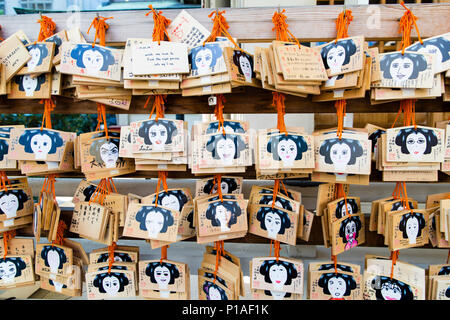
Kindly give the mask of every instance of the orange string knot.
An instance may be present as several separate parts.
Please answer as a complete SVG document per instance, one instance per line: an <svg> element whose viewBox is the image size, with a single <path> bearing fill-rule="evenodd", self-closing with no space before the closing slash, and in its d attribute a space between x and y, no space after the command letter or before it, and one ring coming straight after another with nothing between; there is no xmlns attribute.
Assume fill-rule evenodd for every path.
<svg viewBox="0 0 450 320"><path fill-rule="evenodd" d="M106 45L106 31L108 30L109 26L106 22L106 20L111 19L113 19L113 17L106 17L98 16L93 19L93 20L87 32L89 35L89 32L92 26L96 30L93 43L92 42L92 47L94 47L96 43L97 38L99 39L99 43L102 47Z"/></svg>
<svg viewBox="0 0 450 320"><path fill-rule="evenodd" d="M421 44L423 44L418 27L416 23L417 17L413 14L411 10L405 6L404 2L402 0L401 4L405 9L406 10L402 17L401 17L399 25L399 31L402 35L401 46L402 50L401 50L403 55L407 46L408 47L411 43L411 31L413 26L414 26L418 36L418 38Z"/></svg>
<svg viewBox="0 0 450 320"><path fill-rule="evenodd" d="M40 28L38 36L37 42L40 42L49 37L53 35L56 29L56 25L54 21L50 18L46 16L42 15L40 20L36 21L40 24Z"/></svg>
<svg viewBox="0 0 450 320"><path fill-rule="evenodd" d="M13 239L16 235L16 230L11 230L3 233L3 238L4 250L4 254L3 259L5 259L8 253L8 244L9 240Z"/></svg>
<svg viewBox="0 0 450 320"><path fill-rule="evenodd" d="M282 93L276 92L272 92L273 98L272 106L273 106L277 108L277 128L280 132L284 132L286 136L287 135L287 131L284 119L285 111L285 95Z"/></svg>
<svg viewBox="0 0 450 320"><path fill-rule="evenodd" d="M158 11L154 9L152 5L149 5L148 8L152 10L144 15L147 16L151 13L153 13L154 26L153 31L152 37L153 41L158 41L158 44L160 44L160 41L164 41L166 36L168 41L170 41L170 39L167 33L166 28L170 25L171 21L162 15L162 11Z"/></svg>
<svg viewBox="0 0 450 320"><path fill-rule="evenodd" d="M117 245L116 242L113 242L111 246L108 246L108 260L109 264L108 269L108 273L110 273L115 259L114 258L115 250L117 249Z"/></svg>
<svg viewBox="0 0 450 320"><path fill-rule="evenodd" d="M67 227L66 223L62 220L59 220L58 224L57 229L56 239L52 241L52 246L56 245L55 244L59 245L63 245L64 241L64 232L67 228Z"/></svg>
<svg viewBox="0 0 450 320"><path fill-rule="evenodd" d="M348 30L350 22L353 21L352 11L348 9L345 9L344 11L340 13L338 17L335 21L337 33L336 41L337 43L338 39L344 38L348 37Z"/></svg>

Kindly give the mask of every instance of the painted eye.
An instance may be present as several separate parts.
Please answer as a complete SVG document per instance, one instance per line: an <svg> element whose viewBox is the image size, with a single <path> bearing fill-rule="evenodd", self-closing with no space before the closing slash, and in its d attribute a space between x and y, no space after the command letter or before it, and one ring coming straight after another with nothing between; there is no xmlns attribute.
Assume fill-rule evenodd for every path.
<svg viewBox="0 0 450 320"><path fill-rule="evenodd" d="M421 138L420 137L417 141L418 144L422 144L425 143L425 139Z"/></svg>
<svg viewBox="0 0 450 320"><path fill-rule="evenodd" d="M408 139L407 142L407 144L414 144L415 143L414 139Z"/></svg>
<svg viewBox="0 0 450 320"><path fill-rule="evenodd" d="M342 153L342 155L345 155L349 152L347 150L343 150Z"/></svg>
<svg viewBox="0 0 450 320"><path fill-rule="evenodd" d="M340 57L344 55L344 52L339 52L341 53L338 53L339 58Z"/></svg>
<svg viewBox="0 0 450 320"><path fill-rule="evenodd" d="M394 68L398 68L399 66L399 64L397 63L393 63L392 66Z"/></svg>
<svg viewBox="0 0 450 320"><path fill-rule="evenodd" d="M411 66L411 64L409 63L404 63L403 67L406 68L410 68Z"/></svg>
<svg viewBox="0 0 450 320"><path fill-rule="evenodd" d="M47 146L47 142L44 142L43 145L46 146Z"/></svg>
<svg viewBox="0 0 450 320"><path fill-rule="evenodd" d="M160 133L161 136L165 136L166 134L164 130L161 130Z"/></svg>
<svg viewBox="0 0 450 320"><path fill-rule="evenodd" d="M283 146L281 149L282 152L285 152L285 148Z"/></svg>
<svg viewBox="0 0 450 320"><path fill-rule="evenodd" d="M156 132L152 132L150 133L151 137L155 137L156 136Z"/></svg>
<svg viewBox="0 0 450 320"><path fill-rule="evenodd" d="M294 151L294 147L290 147L290 151Z"/></svg>
<svg viewBox="0 0 450 320"><path fill-rule="evenodd" d="M37 141L33 141L35 142L32 144L37 145L38 144Z"/></svg>
<svg viewBox="0 0 450 320"><path fill-rule="evenodd" d="M329 55L328 58L328 60L333 60L334 58L334 56L333 55Z"/></svg>
<svg viewBox="0 0 450 320"><path fill-rule="evenodd" d="M12 266L9 270L10 272L14 272L14 268Z"/></svg>
<svg viewBox="0 0 450 320"><path fill-rule="evenodd" d="M337 155L337 151L335 149L333 152L333 155Z"/></svg>

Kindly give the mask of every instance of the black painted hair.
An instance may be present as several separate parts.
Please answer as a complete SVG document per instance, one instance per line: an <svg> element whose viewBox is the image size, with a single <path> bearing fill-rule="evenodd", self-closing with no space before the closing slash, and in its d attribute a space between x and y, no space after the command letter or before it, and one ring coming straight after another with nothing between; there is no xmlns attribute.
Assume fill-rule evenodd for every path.
<svg viewBox="0 0 450 320"><path fill-rule="evenodd" d="M59 51L59 47L60 47L62 43L62 39L57 35L54 35L44 40L46 42L51 42L55 43L54 56L58 55Z"/></svg>
<svg viewBox="0 0 450 320"><path fill-rule="evenodd" d="M198 53L204 50L210 49L208 50L210 50L212 54L210 67L213 71L216 64L217 60L221 58L222 56L222 49L219 44L215 43L204 43L206 44L202 45L192 48L189 53L189 62L191 65L191 70L197 70L198 68L195 59Z"/></svg>
<svg viewBox="0 0 450 320"><path fill-rule="evenodd" d="M95 162L102 164L104 164L104 162L102 158L101 159L101 154L100 150L103 144L112 143L117 147L117 152L119 155L119 139L114 138L110 138L108 139L103 139L93 140L89 149L89 151L90 155L94 156L95 160ZM120 157L118 157L119 161Z"/></svg>
<svg viewBox="0 0 450 320"><path fill-rule="evenodd" d="M228 186L228 192L226 193L231 193L236 190L237 190L238 185L236 179L232 178L222 178L221 181L222 182L226 183ZM203 192L207 194L210 194L213 189L214 185L214 179L209 179L206 183L203 189Z"/></svg>
<svg viewBox="0 0 450 320"><path fill-rule="evenodd" d="M287 195L284 189L283 187L282 190L279 191L280 193L293 200L294 200L293 196L291 192L287 191ZM273 194L273 190L269 189L260 189L259 193L262 194Z"/></svg>
<svg viewBox="0 0 450 320"><path fill-rule="evenodd" d="M127 270L129 269L125 266L118 266L112 265L111 268L111 270ZM99 271L109 270L109 266L106 266L98 268L98 272Z"/></svg>
<svg viewBox="0 0 450 320"><path fill-rule="evenodd" d="M30 44L27 48L28 52L29 51L36 48L40 51L40 56L37 65L41 65L44 58L48 56L48 50L46 45L41 43L37 43L35 44Z"/></svg>
<svg viewBox="0 0 450 320"><path fill-rule="evenodd" d="M445 292L445 296L448 298L450 298L450 287L448 287Z"/></svg>
<svg viewBox="0 0 450 320"><path fill-rule="evenodd" d="M404 59L407 58L411 60L413 64L413 71L411 75L408 79L417 79L419 73L427 69L427 62L423 55L414 53L405 52L403 56L402 53L385 54L380 60L380 69L383 73L383 78L388 79L392 79L393 77L390 72L390 68L391 64L395 59L400 58Z"/></svg>
<svg viewBox="0 0 450 320"><path fill-rule="evenodd" d="M270 296L272 296L272 294L270 290L264 290L265 295ZM283 292L285 293L284 298L288 298L291 297L292 294L288 292Z"/></svg>
<svg viewBox="0 0 450 320"><path fill-rule="evenodd" d="M212 279L216 278L217 281L225 287L229 288L228 287L225 280L220 277L216 275L215 277L214 274L214 273L205 272L204 275L204 277Z"/></svg>
<svg viewBox="0 0 450 320"><path fill-rule="evenodd" d="M67 257L63 249L55 246L49 245L45 245L47 246L44 246L41 252L41 257L44 261L45 262L45 266L50 267L49 263L48 262L48 253L51 251L56 251L56 252L59 256L59 264L58 269L62 269L63 268L63 264L67 262Z"/></svg>
<svg viewBox="0 0 450 320"><path fill-rule="evenodd" d="M339 219L347 215L347 211L345 207L345 199L343 199L336 204L335 215L338 219ZM357 203L356 199L351 198L346 201L349 206L350 204L352 210L352 214L355 214L359 212L360 211ZM345 214L344 212L345 210Z"/></svg>
<svg viewBox="0 0 450 320"><path fill-rule="evenodd" d="M240 157L240 155L241 151L245 150L245 143L241 136L232 134L217 134L211 136L206 145L206 150L210 152L211 152L213 158L216 159L220 159L220 158L216 149L216 147L219 141L229 139L234 143L236 150L234 157L234 159L236 159Z"/></svg>
<svg viewBox="0 0 450 320"><path fill-rule="evenodd" d="M9 147L8 142L8 140L0 140L0 161L2 161L4 160L4 156L8 154Z"/></svg>
<svg viewBox="0 0 450 320"><path fill-rule="evenodd" d="M152 127L156 125L160 125L164 126L167 131L167 139L165 143L166 144L171 144L172 142L172 138L178 134L177 128L173 121L165 120L147 120L149 121L142 122L139 129L138 134L140 137L144 138L144 143L148 145L152 145L152 143L149 137L149 131Z"/></svg>
<svg viewBox="0 0 450 320"><path fill-rule="evenodd" d="M303 153L307 151L308 147L306 142L303 136L297 135L291 135L289 134L287 135L282 134L280 135L270 137L266 147L268 152L272 154L273 160L280 161L282 160L278 153L278 146L280 142L290 140L294 142L297 148L297 152L295 160L301 160Z"/></svg>
<svg viewBox="0 0 450 320"><path fill-rule="evenodd" d="M280 217L281 221L281 226L279 231L278 234L284 234L285 230L291 227L291 222L289 217L287 213L281 210L275 208L267 207L262 207L258 210L257 215L257 220L260 221L260 225L261 229L266 230L265 219L266 215L269 213L274 213L278 215Z"/></svg>
<svg viewBox="0 0 450 320"><path fill-rule="evenodd" d="M321 52L322 60L326 69L329 69L329 66L327 62L327 56L330 50L339 46L340 46L344 49L345 53L345 58L343 64L344 65L348 64L350 61L351 56L355 54L356 52L356 46L353 40L354 39L349 39L345 40L341 40L337 42L338 43L333 42L323 47L322 46Z"/></svg>
<svg viewBox="0 0 450 320"><path fill-rule="evenodd" d="M189 228L191 229L195 229L194 223L193 220L194 214L194 210L191 210L188 215L186 219L189 223Z"/></svg>
<svg viewBox="0 0 450 320"><path fill-rule="evenodd" d="M36 88L33 90L36 91L40 91L42 85L46 82L46 78L45 74L42 74L33 79L34 80L35 78L36 82ZM26 77L31 78L30 75L19 75L15 77L15 83L18 84L19 88L19 91L25 91L25 89L23 83L23 79Z"/></svg>
<svg viewBox="0 0 450 320"><path fill-rule="evenodd" d="M430 154L432 147L436 146L438 142L437 137L433 130L421 128L407 128L405 129L401 129L397 135L395 139L395 144L401 147L401 153L405 154L409 154L407 147L407 138L410 134L419 133L423 134L425 138L426 142L426 148L423 154Z"/></svg>
<svg viewBox="0 0 450 320"><path fill-rule="evenodd" d="M89 201L91 197L95 191L96 190L96 186L94 185L89 185L83 190L83 194L85 197L84 201Z"/></svg>
<svg viewBox="0 0 450 320"><path fill-rule="evenodd" d="M129 254L124 252L114 252L114 259L118 258L119 260L119 257L122 262L132 262L132 260ZM101 254L100 254L97 260L97 263L108 262L109 260L109 253L103 253Z"/></svg>
<svg viewBox="0 0 450 320"><path fill-rule="evenodd" d="M29 200L29 198L25 192L21 189L9 189L11 190L6 190L0 191L0 201L1 203L1 198L5 195L15 195L13 196L17 197L18 203L18 207L17 211L19 211L23 209L24 208L24 204ZM1 208L0 209L0 214L5 214Z"/></svg>
<svg viewBox="0 0 450 320"><path fill-rule="evenodd" d="M318 281L318 285L323 289L323 293L327 295L331 295L331 294L328 288L328 282L333 278L339 278L343 280L346 284L346 291L344 292L344 296L348 296L350 295L352 290L356 289L357 284L353 276L345 274L332 272L334 273L325 273L321 275Z"/></svg>
<svg viewBox="0 0 450 320"><path fill-rule="evenodd" d="M218 206L222 206L226 208L227 211L230 211L230 218L227 225L229 227L237 223L237 217L239 217L240 216L242 212L238 202L236 201L226 201L226 200L222 202L220 201L210 203L206 211L206 218L210 220L212 225L216 227L220 226L220 222L216 217L216 211Z"/></svg>
<svg viewBox="0 0 450 320"><path fill-rule="evenodd" d="M240 122L234 121L225 120L223 123L223 126L226 127L230 127L233 131L235 133L245 133L245 131L242 126ZM206 134L215 133L218 131L219 123L218 121L213 121L215 122L210 122L206 130Z"/></svg>
<svg viewBox="0 0 450 320"><path fill-rule="evenodd" d="M450 265L446 265L448 266L443 266L438 273L438 275L449 275L450 273Z"/></svg>
<svg viewBox="0 0 450 320"><path fill-rule="evenodd" d="M141 230L147 230L145 221L148 214L155 211L161 213L164 219L164 223L160 233L164 233L167 231L168 227L173 225L174 223L174 219L172 215L171 211L165 209L160 207L150 206L144 206L137 212L136 216L136 220L141 223L140 224L139 226Z"/></svg>
<svg viewBox="0 0 450 320"><path fill-rule="evenodd" d="M166 267L169 271L170 275L170 279L168 283L169 284L174 284L176 279L180 277L180 273L176 265L170 263L162 262L163 263L157 262L152 262L147 265L147 266L145 270L145 274L150 277L150 281L153 283L157 283L156 279L155 278L155 269L158 267Z"/></svg>
<svg viewBox="0 0 450 320"><path fill-rule="evenodd" d="M92 51L100 53L103 57L103 64L99 71L107 71L110 65L114 65L115 61L114 57L110 50L98 46L94 46L94 47L90 44L77 44L71 51L71 57L76 60L77 67L82 68L86 68L83 62L83 56L86 51Z"/></svg>
<svg viewBox="0 0 450 320"><path fill-rule="evenodd" d="M124 291L125 286L129 285L129 280L124 273L114 272L110 272L112 273L105 272L107 273L101 273L96 275L93 282L94 287L98 288L100 293L106 293L105 288L104 290L103 283L104 279L108 277L110 278L114 277L118 279L119 280L119 284L120 286L118 292L120 292Z"/></svg>
<svg viewBox="0 0 450 320"><path fill-rule="evenodd" d="M355 239L357 239L359 235L359 231L361 230L362 224L360 218L357 216L352 216L348 218L341 222L341 225L339 231L339 235L342 239L344 243L347 243L347 240L345 236L345 232L346 226L350 224L352 222L354 222L356 228L356 232Z"/></svg>
<svg viewBox="0 0 450 320"><path fill-rule="evenodd" d="M205 293L207 297L207 300L210 300L209 295L209 290L212 288L214 288L218 290L221 296L221 300L228 300L225 290L224 290L212 282L208 281L205 281L203 285L203 290Z"/></svg>
<svg viewBox="0 0 450 320"><path fill-rule="evenodd" d="M384 299L381 293L381 289L383 285L387 285L394 286L398 287L401 293L401 297L400 300L413 300L414 297L411 289L408 285L401 281L389 277L383 276L378 276L373 279L371 284L376 293L376 296L377 300L384 300ZM380 288L376 288L376 284L378 281L379 287Z"/></svg>
<svg viewBox="0 0 450 320"><path fill-rule="evenodd" d="M188 201L188 198L184 191L180 189L176 190L162 191L158 193L158 205L162 205L162 202L163 198L172 195L176 197L180 205L180 210L178 211L181 211L184 206ZM153 205L156 201L156 197L152 200Z"/></svg>
<svg viewBox="0 0 450 320"><path fill-rule="evenodd" d="M436 37L438 38L431 39L427 39L423 40L423 45L419 42L407 48L407 51L414 51L416 52L422 48L428 46L428 45L432 45L438 48L442 55L442 61L440 62L444 62L450 59L450 41L443 37Z"/></svg>
<svg viewBox="0 0 450 320"><path fill-rule="evenodd" d="M400 207L403 207L403 202L401 201L397 201L392 204L391 211L398 211ZM410 200L409 202L409 207L412 208L413 208L413 204Z"/></svg>
<svg viewBox="0 0 450 320"><path fill-rule="evenodd" d="M293 263L288 262L279 260L264 260L260 267L259 271L264 277L264 281L267 283L272 283L270 279L270 268L275 265L277 266L281 266L285 268L287 274L287 278L285 283L282 285L291 285L293 279L297 278L298 277L298 273Z"/></svg>
<svg viewBox="0 0 450 320"><path fill-rule="evenodd" d="M368 136L369 140L373 141L372 142L372 153L374 152L377 141L378 138L381 137L382 134L386 133L386 130L381 129L377 129Z"/></svg>
<svg viewBox="0 0 450 320"><path fill-rule="evenodd" d="M49 279L49 283L51 286L55 286L54 281L51 279ZM67 285L63 284L62 288L67 288Z"/></svg>
<svg viewBox="0 0 450 320"><path fill-rule="evenodd" d="M4 258L0 258L0 264L9 262L13 263L16 267L16 272L15 277L20 277L22 274L22 269L23 271L26 267L26 264L22 258L18 257L8 257ZM2 279L3 275L0 274L0 279Z"/></svg>
<svg viewBox="0 0 450 320"><path fill-rule="evenodd" d="M348 165L352 165L356 163L356 158L357 158L363 155L363 148L358 140L343 138L340 141L337 137L332 139L328 139L323 141L321 147L320 145L319 154L325 157L325 163L329 164L333 164L330 153L332 146L336 144L346 144L350 148L351 154L350 161L349 159Z"/></svg>
<svg viewBox="0 0 450 320"><path fill-rule="evenodd" d="M349 266L344 265L340 264L337 264L336 267L336 269L341 270L339 271L349 272L353 273L353 269ZM318 269L318 271L331 270L335 268L334 263L330 264L322 264Z"/></svg>
<svg viewBox="0 0 450 320"><path fill-rule="evenodd" d="M416 212L411 212L413 213L408 213L403 215L399 224L399 230L403 232L402 233L403 238L407 239L408 238L406 225L407 225L408 220L411 219L416 218L418 221L418 230L417 237L421 237L422 229L424 229L426 225L426 222L423 216L423 214Z"/></svg>
<svg viewBox="0 0 450 320"><path fill-rule="evenodd" d="M233 62L238 68L239 73L243 75L244 74L241 68L240 63L240 58L243 57L247 58L250 64L252 75L251 73L251 78L255 78L256 75L253 69L254 69L254 61L252 56L240 50L234 50L233 53Z"/></svg>
<svg viewBox="0 0 450 320"><path fill-rule="evenodd" d="M275 202L280 202L282 209L292 211L293 209L291 205L289 200L276 196ZM273 195L265 195L263 196L262 196L259 202L259 204L269 205L273 199Z"/></svg>
<svg viewBox="0 0 450 320"><path fill-rule="evenodd" d="M33 153L31 146L31 141L34 136L39 135L47 135L51 139L52 143L51 147L48 153L52 154L56 153L57 148L62 147L64 142L61 137L59 132L51 131L44 129L43 130L37 129L30 130L25 130L22 134L19 139L19 144L23 145L25 153Z"/></svg>

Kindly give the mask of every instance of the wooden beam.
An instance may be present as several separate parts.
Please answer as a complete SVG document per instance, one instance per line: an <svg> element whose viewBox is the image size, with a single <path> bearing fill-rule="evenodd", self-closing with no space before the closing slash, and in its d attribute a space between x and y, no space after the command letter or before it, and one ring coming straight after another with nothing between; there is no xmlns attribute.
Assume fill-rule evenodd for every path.
<svg viewBox="0 0 450 320"><path fill-rule="evenodd" d="M276 109L272 105L272 92L259 88L243 87L230 94L225 94L226 100L224 113L251 113L255 114L268 113L276 113ZM214 109L206 103L208 96L183 97L179 95L168 95L166 104L165 114L207 114L212 113ZM287 113L335 113L334 102L312 102L310 98L303 98L286 94L285 104ZM0 99L0 113L22 113L26 114L33 113L43 113L44 107L37 99L8 99L3 95ZM97 107L95 102L86 100L74 102L74 99L56 96L56 107L53 113L68 114L97 114ZM353 99L347 100L347 113L372 113L388 112L397 113L399 106L399 102L393 102L375 105L371 105L368 97L364 99ZM436 99L421 99L416 102L416 112L450 112L450 102L444 102L441 97ZM149 114L151 110L143 108L147 96L133 96L131 105L129 110L124 110L112 107L107 107L107 113L126 114Z"/></svg>
<svg viewBox="0 0 450 320"><path fill-rule="evenodd" d="M352 10L353 20L349 29L350 36L363 34L368 40L392 40L401 38L398 29L399 20L406 10L398 4L382 5L349 5L345 8ZM336 35L335 19L343 9L342 4L333 6L312 6L288 7L285 12L290 31L302 41L321 41L333 39ZM229 31L232 36L238 38L241 42L254 41L262 41L274 38L272 15L279 7L269 8L225 8L225 16L230 27ZM153 27L153 21L152 16L145 16L145 11L108 11L102 12L102 16L108 17L113 16L113 20L108 20L109 28L107 34L107 42L121 42L128 38L151 38ZM418 18L418 27L423 38L445 33L449 31L446 18L450 16L450 3L432 4L411 4L407 5ZM39 14L28 14L17 16L1 16L2 35L5 39L21 28L33 42L37 39ZM89 35L85 34L96 14L95 12L46 14L55 21L58 30L67 29L78 24L88 41L92 43L94 36L92 30ZM215 9L187 9L188 12L208 29L212 30L212 24L208 14ZM181 9L169 9L162 12L166 17L173 20ZM411 36L417 36L414 29Z"/></svg>

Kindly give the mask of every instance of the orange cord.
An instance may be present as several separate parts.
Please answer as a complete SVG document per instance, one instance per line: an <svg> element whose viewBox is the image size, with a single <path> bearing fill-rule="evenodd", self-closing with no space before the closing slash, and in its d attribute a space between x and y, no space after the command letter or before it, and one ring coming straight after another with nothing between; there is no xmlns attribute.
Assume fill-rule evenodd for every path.
<svg viewBox="0 0 450 320"><path fill-rule="evenodd" d="M337 271L337 255L331 255L331 258L334 263L335 274L339 273Z"/></svg>
<svg viewBox="0 0 450 320"><path fill-rule="evenodd" d="M96 31L95 33L94 40L91 47L95 47L96 42L97 38L99 39L99 43L102 47L106 45L106 31L108 30L109 26L106 22L106 20L111 19L113 19L113 17L104 17L98 16L93 19L93 20L89 28L88 29L87 33L88 35L91 28L92 27L94 27Z"/></svg>
<svg viewBox="0 0 450 320"><path fill-rule="evenodd" d="M164 110L165 110L164 106L167 95L155 95L153 106L149 117L150 120L154 112L155 114L155 121L158 122L158 119L164 117ZM143 109L147 108L148 103L150 99L149 95Z"/></svg>
<svg viewBox="0 0 450 320"><path fill-rule="evenodd" d="M16 230L11 230L9 231L5 231L3 234L4 253L3 259L5 259L8 253L8 244L9 240L13 239L16 235Z"/></svg>
<svg viewBox="0 0 450 320"><path fill-rule="evenodd" d="M340 13L337 19L335 20L337 33L336 40L336 44L338 40L339 39L348 37L348 30L350 22L353 21L352 11L347 9L344 9L344 11Z"/></svg>
<svg viewBox="0 0 450 320"><path fill-rule="evenodd" d="M411 38L410 36L413 25L414 26L418 36L418 38L421 44L423 44L418 27L416 23L417 17L413 14L411 10L405 6L403 0L400 4L406 9L406 11L400 20L399 29L399 33L403 34L402 35L401 46L402 50L402 54L404 54L406 47L408 47L411 43Z"/></svg>
<svg viewBox="0 0 450 320"><path fill-rule="evenodd" d="M229 27L225 17L222 15L226 12L224 11L219 11L217 10L212 12L207 16L212 19L213 23L213 27L210 36L203 42L203 46L208 42L214 42L218 36L224 35L232 42L236 49L243 51L244 51L234 40L228 31Z"/></svg>
<svg viewBox="0 0 450 320"><path fill-rule="evenodd" d="M50 174L46 175L43 186L41 189L39 200L39 202L40 204L42 199L42 195L44 192L48 192L51 193L55 202L56 202L55 190L56 174Z"/></svg>
<svg viewBox="0 0 450 320"><path fill-rule="evenodd" d="M97 103L97 123L96 130L94 131L99 131L100 129L101 124L103 123L104 127L105 137L108 141L109 137L108 130L106 115L106 107L105 105L101 103Z"/></svg>
<svg viewBox="0 0 450 320"><path fill-rule="evenodd" d="M280 12L277 11L273 13L272 21L274 25L273 31L276 31L276 39L280 41L289 42L294 42L298 45L299 49L301 46L297 38L289 31L287 21L286 23L287 18L285 14L285 9L284 9Z"/></svg>
<svg viewBox="0 0 450 320"><path fill-rule="evenodd" d="M66 223L62 220L59 220L57 230L56 239L52 241L52 246L56 245L54 244L62 246L64 242L64 232L67 228L67 227Z"/></svg>
<svg viewBox="0 0 450 320"><path fill-rule="evenodd" d="M44 104L44 111L41 126L41 132L45 126L46 129L47 128L52 129L51 118L51 113L55 108L55 104L52 99L43 99L38 103L43 104Z"/></svg>
<svg viewBox="0 0 450 320"><path fill-rule="evenodd" d="M217 104L216 104L214 113L216 118L218 121L218 131L222 130L223 135L225 135L224 120L223 114L224 104L226 102L225 97L223 94L220 94L216 95L217 100Z"/></svg>
<svg viewBox="0 0 450 320"><path fill-rule="evenodd" d="M342 135L344 127L344 118L346 114L346 100L337 100L336 102L335 100L335 105L337 116L338 123L337 130L337 135L340 141L342 139Z"/></svg>
<svg viewBox="0 0 450 320"><path fill-rule="evenodd" d="M116 242L113 242L111 246L108 246L108 263L109 261L108 269L108 273L110 273L111 272L112 266L114 262L114 257L115 249L117 249L117 245Z"/></svg>
<svg viewBox="0 0 450 320"><path fill-rule="evenodd" d="M164 190L167 192L168 189L167 182L168 171L158 171L158 179L156 188L156 192L155 204L156 208L158 205L159 187L160 183L162 183Z"/></svg>
<svg viewBox="0 0 450 320"><path fill-rule="evenodd" d="M399 256L399 250L395 250L397 251L391 251L390 259L392 260L391 272L390 277L392 280L394 271L394 266L395 266Z"/></svg>
<svg viewBox="0 0 450 320"><path fill-rule="evenodd" d="M214 248L216 252L216 261L215 265L214 278L213 282L215 285L218 270L222 256L224 252L224 242L223 240L221 241L215 241L214 244Z"/></svg>
<svg viewBox="0 0 450 320"><path fill-rule="evenodd" d="M167 250L169 247L169 245L165 245L161 247L161 254L160 263L161 265L163 260L167 260Z"/></svg>
<svg viewBox="0 0 450 320"><path fill-rule="evenodd" d="M0 183L0 190L3 190L8 191L8 185L10 185L10 182L5 171L0 171L1 180Z"/></svg>
<svg viewBox="0 0 450 320"><path fill-rule="evenodd" d="M37 40L36 42L40 42L49 37L53 35L56 29L56 25L54 21L50 18L46 16L42 15L40 20L36 21L40 24L40 28Z"/></svg>
<svg viewBox="0 0 450 320"><path fill-rule="evenodd" d="M117 190L113 181L112 178L108 177L109 178L102 178L91 196L89 202L90 205L92 201L100 204L103 205L105 200L106 196L113 192L117 193Z"/></svg>
<svg viewBox="0 0 450 320"><path fill-rule="evenodd" d="M162 15L162 11L158 11L154 9L152 5L147 6L152 10L144 15L147 16L151 13L153 13L154 26L153 31L152 37L153 41L158 41L158 44L160 44L160 41L164 41L166 37L169 42L171 40L170 39L167 33L166 28L170 25L171 21L172 20L168 19Z"/></svg>
<svg viewBox="0 0 450 320"><path fill-rule="evenodd" d="M282 93L276 92L272 92L273 98L272 106L273 106L277 108L277 128L280 132L284 132L286 136L287 135L287 131L284 119L285 111L285 95Z"/></svg>

